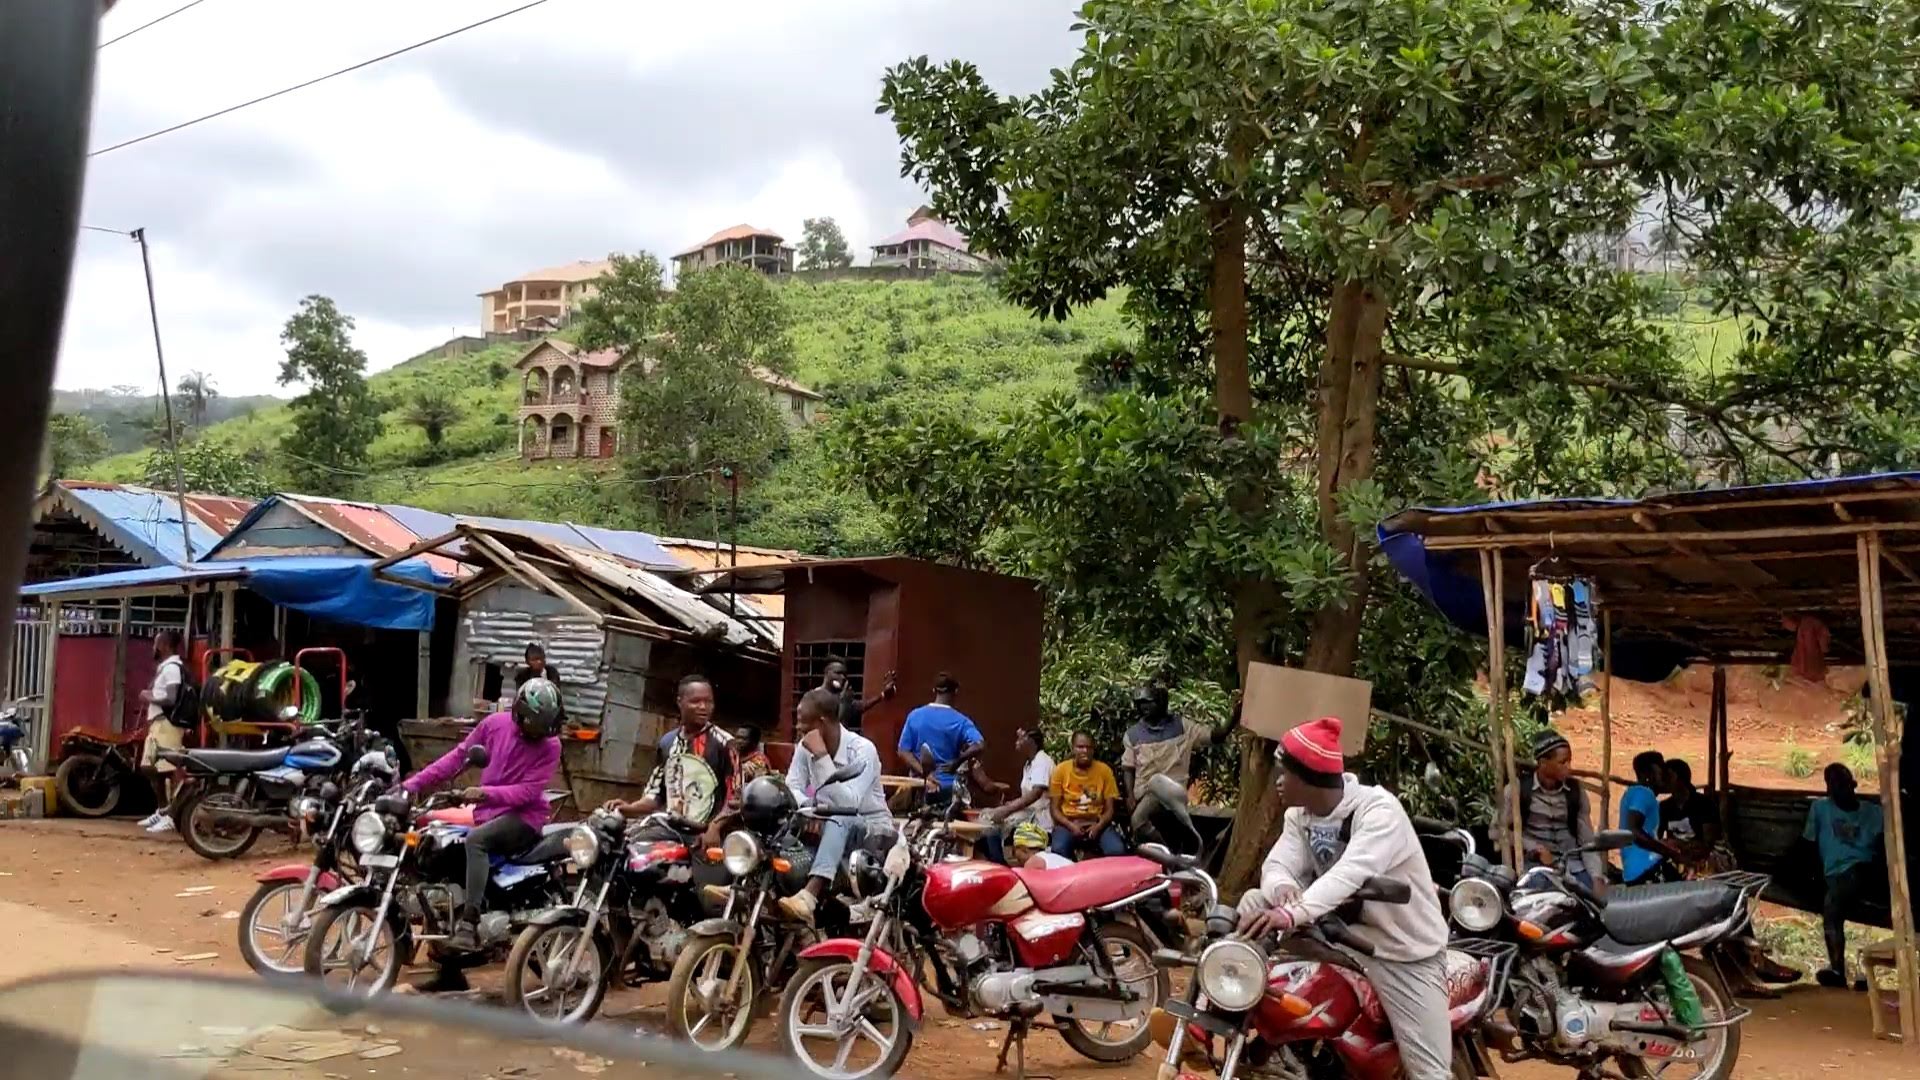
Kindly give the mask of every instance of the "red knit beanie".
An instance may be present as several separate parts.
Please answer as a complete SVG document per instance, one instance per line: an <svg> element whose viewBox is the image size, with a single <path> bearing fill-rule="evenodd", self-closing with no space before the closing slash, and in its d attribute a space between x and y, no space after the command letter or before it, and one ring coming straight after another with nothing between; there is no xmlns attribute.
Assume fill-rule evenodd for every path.
<svg viewBox="0 0 1920 1080"><path fill-rule="evenodd" d="M1338 717L1326 716L1291 729L1281 736L1281 746L1286 755L1304 767L1322 773L1340 774L1344 772L1344 760L1341 747L1342 723Z"/></svg>

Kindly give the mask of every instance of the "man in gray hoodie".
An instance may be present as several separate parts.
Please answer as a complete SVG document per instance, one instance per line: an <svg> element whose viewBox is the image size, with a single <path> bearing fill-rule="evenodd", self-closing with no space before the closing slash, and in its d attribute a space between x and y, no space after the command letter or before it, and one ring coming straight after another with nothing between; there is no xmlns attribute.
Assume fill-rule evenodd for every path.
<svg viewBox="0 0 1920 1080"><path fill-rule="evenodd" d="M1373 956L1359 958L1390 1021L1407 1080L1448 1080L1451 1074L1452 1038L1447 1012L1445 961L1448 932L1433 881L1408 815L1394 794L1344 773L1340 719L1328 716L1291 730L1279 740L1280 790L1285 812L1282 834L1263 864L1260 888L1246 892L1240 903L1242 932L1257 936L1310 924L1344 905L1368 879L1377 876L1407 882L1412 894L1406 904L1364 903L1351 931L1375 950Z"/></svg>

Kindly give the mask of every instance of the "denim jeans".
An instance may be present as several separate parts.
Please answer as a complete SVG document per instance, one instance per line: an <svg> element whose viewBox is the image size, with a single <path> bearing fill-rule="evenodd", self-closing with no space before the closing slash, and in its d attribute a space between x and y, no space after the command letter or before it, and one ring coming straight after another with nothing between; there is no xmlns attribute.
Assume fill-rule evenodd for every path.
<svg viewBox="0 0 1920 1080"><path fill-rule="evenodd" d="M1050 842L1050 850L1054 853L1063 856L1070 857L1073 853L1075 846L1082 843L1077 835L1069 831L1064 825L1057 824L1053 827ZM1096 842L1101 854L1107 856L1116 856L1125 854L1125 846L1117 831L1111 826L1101 831Z"/></svg>
<svg viewBox="0 0 1920 1080"><path fill-rule="evenodd" d="M859 817L836 817L824 818L820 839L812 865L810 876L824 879L831 888L848 849L860 843L865 834L865 824Z"/></svg>

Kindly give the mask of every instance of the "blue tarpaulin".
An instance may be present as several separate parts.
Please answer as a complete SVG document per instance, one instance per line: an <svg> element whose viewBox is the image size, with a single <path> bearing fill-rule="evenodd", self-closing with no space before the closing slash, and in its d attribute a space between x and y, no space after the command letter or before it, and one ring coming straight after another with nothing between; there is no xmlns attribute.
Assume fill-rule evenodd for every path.
<svg viewBox="0 0 1920 1080"><path fill-rule="evenodd" d="M432 630L434 593L376 579L371 572L373 560L336 556L265 556L195 563L180 567L159 567L43 583L22 588L21 595L27 598L104 593L237 578L268 601L320 618L339 623L397 630ZM434 586L451 582L417 559L391 566L387 571Z"/></svg>

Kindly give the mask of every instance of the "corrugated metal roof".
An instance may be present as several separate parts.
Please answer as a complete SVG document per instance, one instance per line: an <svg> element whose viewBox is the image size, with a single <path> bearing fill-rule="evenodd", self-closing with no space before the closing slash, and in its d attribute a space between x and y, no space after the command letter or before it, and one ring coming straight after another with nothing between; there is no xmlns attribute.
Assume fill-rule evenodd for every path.
<svg viewBox="0 0 1920 1080"><path fill-rule="evenodd" d="M54 483L45 498L81 518L118 547L151 566L169 564L180 565L206 555L253 506L246 500L191 493L186 496L192 552L187 551L181 534L180 499L174 494L140 486L64 480Z"/></svg>
<svg viewBox="0 0 1920 1080"><path fill-rule="evenodd" d="M731 644L769 644L776 648L780 646L780 633L776 626L753 619L755 612L751 605L743 604L740 619L731 618L719 607L654 573L603 555L576 549L569 554L601 581L637 595L668 614L690 632L714 636Z"/></svg>
<svg viewBox="0 0 1920 1080"><path fill-rule="evenodd" d="M286 496L304 511L354 544L376 555L392 555L412 547L428 537L419 536L379 505L353 503L307 496ZM450 578L458 575L463 569L457 561L443 556L430 554L423 557L436 571Z"/></svg>

